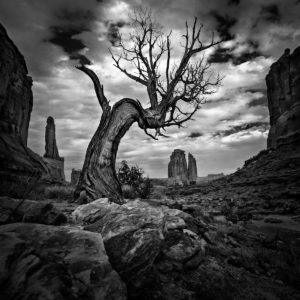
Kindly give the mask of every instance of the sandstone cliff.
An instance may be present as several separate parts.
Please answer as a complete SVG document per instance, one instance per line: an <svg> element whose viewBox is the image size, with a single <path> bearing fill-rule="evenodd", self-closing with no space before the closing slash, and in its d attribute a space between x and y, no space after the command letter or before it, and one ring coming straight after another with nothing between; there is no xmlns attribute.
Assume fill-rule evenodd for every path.
<svg viewBox="0 0 300 300"><path fill-rule="evenodd" d="M20 53L17 48L8 36L4 28L0 23L0 183L0 194L8 194L11 187L12 189L15 182L19 186L28 184L30 178L39 178L43 173L47 173L47 169L41 158L27 147L27 143L28 129L33 102L31 87L32 85L32 79L27 75L28 71L23 57Z"/></svg>
<svg viewBox="0 0 300 300"><path fill-rule="evenodd" d="M197 179L197 167L196 160L192 154L190 153L189 152L188 159L188 166L187 175L189 180L195 182Z"/></svg>
<svg viewBox="0 0 300 300"><path fill-rule="evenodd" d="M179 184L186 184L187 182L187 164L186 160L185 153L184 151L179 149L175 149L171 155L170 157L170 161L168 165L168 177L173 179Z"/></svg>
<svg viewBox="0 0 300 300"><path fill-rule="evenodd" d="M300 47L298 47L291 55L289 49L287 49L280 59L273 64L266 78L266 82L268 91L268 103L270 115L270 124L271 126L268 138L268 148L275 148L280 146L287 145L290 147L297 148L300 146Z"/></svg>

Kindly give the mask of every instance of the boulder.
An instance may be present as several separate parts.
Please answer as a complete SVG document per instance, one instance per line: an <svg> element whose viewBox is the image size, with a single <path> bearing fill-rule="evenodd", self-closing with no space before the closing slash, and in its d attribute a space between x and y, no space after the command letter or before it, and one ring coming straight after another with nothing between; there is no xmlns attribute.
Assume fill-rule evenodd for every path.
<svg viewBox="0 0 300 300"><path fill-rule="evenodd" d="M147 280L147 275L152 267L154 261L160 251L164 237L163 232L165 228L165 220L163 210L158 207L153 207L143 202L136 200L123 205L119 205L114 203L108 203L103 201L102 208L98 213L98 220L94 223L85 227L86 230L101 233L108 255L113 266L118 272L124 280L129 281L135 285L141 285L143 281ZM78 214L75 209L74 215Z"/></svg>
<svg viewBox="0 0 300 300"><path fill-rule="evenodd" d="M25 213L23 217L22 222L31 223L36 223L50 225L59 225L63 224L67 222L67 217L61 212L51 203L37 203L33 205L25 212Z"/></svg>
<svg viewBox="0 0 300 300"><path fill-rule="evenodd" d="M198 222L190 215L176 209L170 209L165 206L152 205L140 200L131 201L123 205L109 202L108 198L103 198L76 208L72 215L73 221L82 224L92 223L85 226L85 230L101 233L109 259L113 267L120 275L122 279L126 282L130 299L154 299L161 296L166 281L173 281L174 272L182 271L182 277L186 276L183 270L190 270L196 268L203 259L204 241L198 237L197 233L202 232L202 228L198 228ZM177 287L178 292L182 287Z"/></svg>
<svg viewBox="0 0 300 300"><path fill-rule="evenodd" d="M284 54L272 65L266 79L268 99L268 104L270 116L270 123L271 127L269 132L268 141L268 148L276 148L285 145L289 147L296 148L300 147L300 47L297 47L291 55L290 50L286 49Z"/></svg>
<svg viewBox="0 0 300 300"><path fill-rule="evenodd" d="M119 276L112 268L109 262L100 234L67 227L18 223L0 226L0 273L1 299L11 300L16 299L83 299L126 299L126 288Z"/></svg>
<svg viewBox="0 0 300 300"><path fill-rule="evenodd" d="M65 214L53 204L48 202L41 202L25 199L16 199L8 197L0 197L0 225L5 224L19 222L36 223L50 225L60 225L67 222L67 218Z"/></svg>
<svg viewBox="0 0 300 300"><path fill-rule="evenodd" d="M24 215L31 207L32 206L36 204L36 201L24 199L16 199L8 197L0 197L0 225L11 223L20 222L22 221Z"/></svg>

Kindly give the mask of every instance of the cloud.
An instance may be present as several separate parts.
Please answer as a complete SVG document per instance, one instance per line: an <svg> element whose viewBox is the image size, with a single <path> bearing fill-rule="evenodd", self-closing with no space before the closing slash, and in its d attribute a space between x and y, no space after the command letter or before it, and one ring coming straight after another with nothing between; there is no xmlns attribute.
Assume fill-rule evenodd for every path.
<svg viewBox="0 0 300 300"><path fill-rule="evenodd" d="M92 63L91 67L98 75L107 97L112 104L124 97L139 99L146 107L149 101L145 89L119 72L113 65L108 48L118 44L118 34L128 33L128 13L141 5L151 8L155 19L163 25L166 33L173 29L172 55L177 59L182 53L180 41L185 28L185 19L191 24L195 16L204 26L202 35L203 41L209 41L213 30L216 38L223 37L226 41L213 51L206 51L205 55L212 64L212 69L225 77L217 93L207 98L207 102L194 116L195 121L189 121L184 128L168 128L167 133L171 138L154 141L134 124L121 141L118 154L118 161L123 158L132 164L139 163L150 176L166 177L169 157L174 148L181 148L192 153L196 158L200 175L222 172L232 172L248 158L266 146L268 114L265 78L271 64L281 56L286 47L293 49L299 44L300 34L299 1L259 0L191 1L188 6L184 0L167 1L155 0L104 0L100 1L90 0L53 0L49 1L29 0L0 1L0 18L8 33L25 57L29 72L33 79L34 108L31 117L28 143L37 153L44 154L44 133L46 118L50 115L55 118L58 144L60 153L65 159L67 179L72 168L78 168L82 166L87 146L97 127L102 113L97 101L92 83L88 77L73 66L79 61L84 64Z"/></svg>
<svg viewBox="0 0 300 300"><path fill-rule="evenodd" d="M226 14L222 15L217 11L213 10L211 13L211 14L214 18L216 21L216 30L219 34L222 40L226 41L231 40L234 38L234 34L231 33L231 30L234 25L236 25L237 21L237 19L233 17Z"/></svg>
<svg viewBox="0 0 300 300"><path fill-rule="evenodd" d="M265 122L254 122L250 123L245 123L240 125L234 126L229 126L230 128L226 130L221 131L217 131L213 136L215 137L219 136L224 137L232 135L237 133L244 132L249 132L249 130L254 128L254 129L263 131L264 132L268 130L269 128L269 123Z"/></svg>
<svg viewBox="0 0 300 300"><path fill-rule="evenodd" d="M261 10L260 15L265 21L273 23L279 23L281 19L281 14L277 5L273 4L269 5L266 5L262 6Z"/></svg>
<svg viewBox="0 0 300 300"><path fill-rule="evenodd" d="M191 132L188 137L194 139L200 137L204 135L202 132Z"/></svg>

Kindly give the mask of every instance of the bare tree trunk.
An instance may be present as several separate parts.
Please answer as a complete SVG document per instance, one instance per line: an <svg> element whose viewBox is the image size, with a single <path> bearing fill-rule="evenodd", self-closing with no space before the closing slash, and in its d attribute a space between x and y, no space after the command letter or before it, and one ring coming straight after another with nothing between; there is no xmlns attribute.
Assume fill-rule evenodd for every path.
<svg viewBox="0 0 300 300"><path fill-rule="evenodd" d="M75 199L86 197L86 201L92 201L101 197L105 196L118 203L123 203L121 187L116 175L115 167L115 163L118 147L121 139L133 123L143 117L142 111L138 103L131 99L126 98L121 100L113 106L112 111L108 110L104 111L99 125L88 147L83 168L79 180L75 193Z"/></svg>

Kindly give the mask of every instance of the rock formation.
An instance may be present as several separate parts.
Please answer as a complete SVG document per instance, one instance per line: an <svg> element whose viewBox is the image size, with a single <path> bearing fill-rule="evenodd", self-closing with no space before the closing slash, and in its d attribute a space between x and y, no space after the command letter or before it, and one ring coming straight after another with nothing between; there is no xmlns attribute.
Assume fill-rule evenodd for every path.
<svg viewBox="0 0 300 300"><path fill-rule="evenodd" d="M170 161L168 165L168 172L169 184L172 184L185 185L192 182L195 182L197 178L197 168L196 161L192 154L189 153L188 158L188 167L186 160L185 153L184 151L179 149L175 149L171 155L170 157Z"/></svg>
<svg viewBox="0 0 300 300"><path fill-rule="evenodd" d="M64 158L59 156L59 154L56 142L55 125L54 120L50 115L47 120L47 123L45 133L45 148L44 161L46 162L49 169L50 175L52 180L64 181L65 180L64 169Z"/></svg>
<svg viewBox="0 0 300 300"><path fill-rule="evenodd" d="M266 82L268 91L268 103L270 115L270 123L271 127L269 132L268 141L268 148L274 148L285 145L296 147L300 147L300 47L298 47L291 55L289 49L285 50L285 53L280 57L278 61L273 64L266 78Z"/></svg>
<svg viewBox="0 0 300 300"><path fill-rule="evenodd" d="M27 143L28 129L33 102L33 98L31 88L32 84L32 80L29 76L24 58L17 48L8 36L4 28L0 23L0 137L0 194L9 194L11 189L15 190L14 184L19 188L27 185L31 178L39 178L43 173L47 173L47 169L41 158L27 147Z"/></svg>
<svg viewBox="0 0 300 300"><path fill-rule="evenodd" d="M74 169L73 167L71 174L71 184L74 186L76 186L79 180L80 175L81 171L80 169Z"/></svg>
<svg viewBox="0 0 300 300"><path fill-rule="evenodd" d="M56 159L60 159L56 142L55 123L53 117L49 116L47 119L47 122L45 134L45 152L44 157L46 157Z"/></svg>
<svg viewBox="0 0 300 300"><path fill-rule="evenodd" d="M15 223L6 225L0 226L1 268L0 282L1 286L1 299L11 300L16 299L84 299L90 300L95 299L126 299L126 286L120 279L119 275L112 268L106 253L102 239L100 234L73 228L27 223Z"/></svg>
<svg viewBox="0 0 300 300"><path fill-rule="evenodd" d="M192 154L190 153L189 152L188 159L188 168L187 172L189 181L195 182L197 178L197 167L196 160Z"/></svg>
<svg viewBox="0 0 300 300"><path fill-rule="evenodd" d="M170 157L170 161L168 165L168 178L169 178L176 184L182 185L187 183L187 164L186 160L185 153L184 151L179 149L175 149L171 155Z"/></svg>

